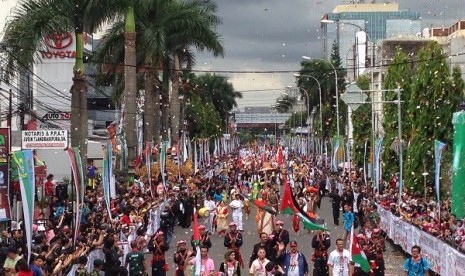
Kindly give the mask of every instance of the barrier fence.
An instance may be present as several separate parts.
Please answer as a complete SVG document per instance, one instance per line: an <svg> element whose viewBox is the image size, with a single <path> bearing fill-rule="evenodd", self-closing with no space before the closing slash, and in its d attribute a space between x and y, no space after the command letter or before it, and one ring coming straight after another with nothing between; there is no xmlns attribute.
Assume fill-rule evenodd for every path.
<svg viewBox="0 0 465 276"><path fill-rule="evenodd" d="M411 248L414 244L420 246L422 250L422 256L428 260L431 270L441 275L460 276L465 276L465 254L458 251L448 244L418 228L409 223L402 220L398 217L394 216L390 211L378 206L378 210L380 217L380 226L382 230L386 232L388 237L397 245L401 246L404 251L410 253Z"/></svg>

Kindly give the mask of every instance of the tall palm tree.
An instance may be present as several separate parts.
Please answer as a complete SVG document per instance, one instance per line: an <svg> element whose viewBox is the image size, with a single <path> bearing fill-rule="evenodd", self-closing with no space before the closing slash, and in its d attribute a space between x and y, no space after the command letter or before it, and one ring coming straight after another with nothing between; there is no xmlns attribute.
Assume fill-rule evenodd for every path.
<svg viewBox="0 0 465 276"><path fill-rule="evenodd" d="M219 40L219 35L212 29L220 21L213 13L215 6L208 1L150 0L147 9L135 8L135 21L137 33L136 43L138 50L138 54L143 55L145 62L146 84L144 120L145 124L145 141L158 140L158 134L159 111L161 108L163 130L162 135L164 140L168 140L169 116L170 101L168 96L169 78L172 77L174 90L172 96L172 100L178 100L179 72L181 64L185 65L189 68L193 63L193 54L188 47L194 46L198 50L208 50L216 54L223 54L223 48ZM97 57L102 60L112 60L116 57L121 59L121 50L124 46L121 39L123 32L121 23L117 23L108 31L103 40ZM174 112L173 117L179 119L178 102L172 102ZM159 91L163 91L162 106L159 106ZM158 80L159 70L161 67L162 79ZM177 67L173 71L173 66Z"/></svg>
<svg viewBox="0 0 465 276"><path fill-rule="evenodd" d="M66 33L68 32L75 35L76 49L75 65L73 71L73 83L70 90L71 96L71 146L79 146L84 163L87 155L87 86L85 76L83 57L84 49L84 31L93 32L98 24L110 18L112 7L110 0L21 0L13 10L11 19L7 22L4 40L2 42L6 50L7 67L5 71L12 78L18 68L28 68L35 62L39 61L38 50L45 48L45 40L47 36Z"/></svg>

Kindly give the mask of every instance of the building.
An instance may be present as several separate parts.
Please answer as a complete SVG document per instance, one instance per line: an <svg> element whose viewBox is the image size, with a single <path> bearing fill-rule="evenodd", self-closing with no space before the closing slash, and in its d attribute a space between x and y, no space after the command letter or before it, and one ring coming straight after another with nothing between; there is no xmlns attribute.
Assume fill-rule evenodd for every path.
<svg viewBox="0 0 465 276"><path fill-rule="evenodd" d="M253 106L251 107L245 107L243 112L238 111L234 113L235 122L238 132L248 131L265 134L277 134L280 130L280 125L283 125L286 121L292 114L286 113L276 113L271 107Z"/></svg>
<svg viewBox="0 0 465 276"><path fill-rule="evenodd" d="M321 26L323 34L323 48L325 58L329 59L333 42L338 44L343 67L348 68L348 76L354 79L372 64L377 64L373 57L374 48L372 45L383 39L407 36L416 36L421 34L421 19L419 13L408 10L399 10L399 3L355 3L353 4L337 5L332 12L323 15Z"/></svg>
<svg viewBox="0 0 465 276"><path fill-rule="evenodd" d="M461 20L456 22L449 27L433 27L424 29L423 34L425 37L438 42L443 48L444 53L450 57L449 59L451 71L454 66L460 66L463 72L463 67L465 64L465 20Z"/></svg>

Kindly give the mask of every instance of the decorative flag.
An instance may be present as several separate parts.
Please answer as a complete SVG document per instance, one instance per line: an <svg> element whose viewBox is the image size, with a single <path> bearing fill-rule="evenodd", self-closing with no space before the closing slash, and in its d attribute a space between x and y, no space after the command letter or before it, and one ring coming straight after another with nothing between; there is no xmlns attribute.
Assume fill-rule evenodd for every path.
<svg viewBox="0 0 465 276"><path fill-rule="evenodd" d="M104 145L102 146L103 154L103 162L102 181L104 194L104 198L108 213L110 218L113 216L111 216L110 199L110 176L109 171L110 173L109 167L109 163L107 151L107 147Z"/></svg>
<svg viewBox="0 0 465 276"><path fill-rule="evenodd" d="M152 183L151 170L151 153L152 153L150 145L151 145L151 142L146 142L146 146L145 153L146 157L147 175L149 186L150 192L153 199Z"/></svg>
<svg viewBox="0 0 465 276"><path fill-rule="evenodd" d="M74 243L75 243L79 232L80 226L80 217L81 219L80 212L81 208L80 207L80 194L79 196L80 190L80 176L78 170L76 159L76 154L74 150L74 148L67 148L66 150L68 154L70 160L71 170L72 170L74 186L75 186L76 203L77 209L76 207L77 212L75 214L75 224L74 239Z"/></svg>
<svg viewBox="0 0 465 276"><path fill-rule="evenodd" d="M378 193L379 193L379 182L381 174L380 167L380 160L382 147L382 143L383 139L381 138L377 138L375 142L374 162L374 177L375 183L374 187L376 188Z"/></svg>
<svg viewBox="0 0 465 276"><path fill-rule="evenodd" d="M18 173L20 184L22 204L23 206L24 223L26 235L26 239L28 256L28 264L30 261L30 257L32 241L32 229L33 221L34 203L35 187L34 178L35 180L33 155L32 150L20 150L12 153L12 157L15 163Z"/></svg>
<svg viewBox="0 0 465 276"><path fill-rule="evenodd" d="M260 209L261 209L271 214L272 215L277 215L277 211L272 207L267 205L266 202L261 199L254 199L250 197L247 195L243 195L248 201Z"/></svg>
<svg viewBox="0 0 465 276"><path fill-rule="evenodd" d="M283 150L281 144L278 148L277 153L277 158L278 166L281 166L283 163Z"/></svg>
<svg viewBox="0 0 465 276"><path fill-rule="evenodd" d="M305 229L312 230L319 230L330 231L321 224L325 223L320 219L313 217L309 216L305 211L300 208L296 200L292 194L290 185L288 180L287 182L286 180L284 194L281 202L280 209L283 214L288 214L297 215L301 220L303 224Z"/></svg>
<svg viewBox="0 0 465 276"><path fill-rule="evenodd" d="M197 144L194 140L193 144L194 150L194 174L196 174L198 169L198 161L197 148Z"/></svg>
<svg viewBox="0 0 465 276"><path fill-rule="evenodd" d="M368 139L366 139L364 145L364 151L363 166L364 182L364 183L368 183L367 180L367 168L366 163L367 147Z"/></svg>
<svg viewBox="0 0 465 276"><path fill-rule="evenodd" d="M200 243L200 232L197 218L198 214L196 209L194 206L193 226L193 242L196 248L195 266L194 275L196 276L200 276L201 270L201 262Z"/></svg>
<svg viewBox="0 0 465 276"><path fill-rule="evenodd" d="M442 143L441 141L435 140L434 144L435 152L435 187L438 204L440 203L440 170L442 154L446 144Z"/></svg>
<svg viewBox="0 0 465 276"><path fill-rule="evenodd" d="M366 273L370 272L370 265L367 258L365 254L361 248L358 242L358 240L354 232L352 226L351 231L351 243L350 241L351 246L351 250L352 260L353 262L360 265L361 269Z"/></svg>
<svg viewBox="0 0 465 276"><path fill-rule="evenodd" d="M165 168L166 164L166 156L168 144L170 142L166 141L163 141L161 145L160 158L160 171L162 178L162 182L165 189L166 190Z"/></svg>

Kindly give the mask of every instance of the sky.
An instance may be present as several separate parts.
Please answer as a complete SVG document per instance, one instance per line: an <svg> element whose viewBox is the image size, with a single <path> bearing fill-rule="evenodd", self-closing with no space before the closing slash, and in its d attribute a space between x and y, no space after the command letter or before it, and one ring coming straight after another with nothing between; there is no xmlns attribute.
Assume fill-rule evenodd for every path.
<svg viewBox="0 0 465 276"><path fill-rule="evenodd" d="M271 106L284 91L286 86L295 85L295 78L292 73L272 73L272 71L299 71L302 55L318 58L322 58L323 53L322 49L323 45L319 21L324 13L331 12L337 4L349 4L349 1L335 0L216 0L218 7L218 16L223 20L217 31L221 34L225 49L225 58L216 58L207 53L201 53L197 55L196 70L214 71L228 77L230 82L234 85L235 90L243 92L243 99L238 100L239 108L247 106ZM422 20L422 27L435 26L448 26L460 19L465 19L465 0L400 0L395 2L399 3L401 9L409 9L420 13ZM261 72L268 71L268 73L239 73L246 71ZM377 0L376 3L383 3L387 1Z"/></svg>

